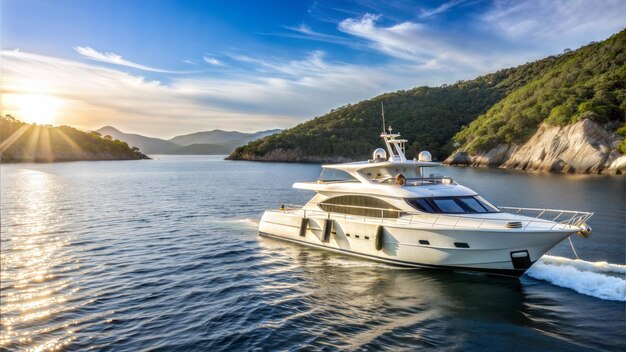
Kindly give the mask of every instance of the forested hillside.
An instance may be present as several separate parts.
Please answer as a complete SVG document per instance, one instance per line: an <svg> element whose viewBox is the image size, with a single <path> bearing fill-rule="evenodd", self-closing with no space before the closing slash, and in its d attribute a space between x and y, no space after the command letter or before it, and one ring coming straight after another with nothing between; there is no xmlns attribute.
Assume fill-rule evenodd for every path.
<svg viewBox="0 0 626 352"><path fill-rule="evenodd" d="M585 119L590 119L613 130L619 128L624 121L624 113L626 109L626 65L626 30L601 43L594 43L562 56L546 69L542 74L515 90L457 134L453 139L471 153L485 152L501 144L510 143L520 144L526 141L534 134L541 122L556 126L564 126Z"/></svg>
<svg viewBox="0 0 626 352"><path fill-rule="evenodd" d="M282 132L250 143L235 150L228 159L298 161L329 161L366 158L373 148L381 145L379 135L381 131L380 106L384 101L387 123L409 140L407 155L413 158L418 150L430 150L436 159L442 160L450 154L456 145L476 151L488 149L500 143L513 142L518 143L528 140L544 120L561 125L587 118L593 119L614 132L624 120L624 54L626 31L622 31L605 41L588 45L583 48L479 77L473 80L437 87L422 87L385 94L352 105L348 105Z"/></svg>
<svg viewBox="0 0 626 352"><path fill-rule="evenodd" d="M121 160L148 159L138 149L130 147L127 143L103 137L97 132L86 133L68 126L52 127L24 123L8 115L0 118L0 162L47 162L85 160Z"/></svg>
<svg viewBox="0 0 626 352"><path fill-rule="evenodd" d="M450 151L445 147L451 137L464 125L469 123L505 95L505 90L497 88L493 82L484 78L475 81L458 83L454 85L434 88L420 87L410 90L384 94L375 98L339 108L327 114L277 134L254 141L242 147L237 148L230 158L235 159L254 159L278 149L297 151L303 161L316 161L315 157L331 161L333 157L362 158L368 155L373 148L380 145L380 134L382 129L381 112L381 102L384 102L387 125L402 133L411 143L408 147L408 153L414 154L416 150L428 149L436 156L444 156Z"/></svg>

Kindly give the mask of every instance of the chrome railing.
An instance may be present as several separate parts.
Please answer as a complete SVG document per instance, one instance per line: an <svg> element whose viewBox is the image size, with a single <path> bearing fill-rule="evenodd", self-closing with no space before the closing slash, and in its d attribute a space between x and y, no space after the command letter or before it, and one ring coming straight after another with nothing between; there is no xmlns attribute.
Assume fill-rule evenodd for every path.
<svg viewBox="0 0 626 352"><path fill-rule="evenodd" d="M300 205L286 204L280 211L288 212L303 211L303 217L310 217L337 218L360 220L364 222L374 222L383 224L386 222L416 224L435 227L435 226L468 229L501 228L508 229L511 223L522 223L514 228L526 229L530 228L543 229L565 229L569 227L580 227L595 213L589 212L549 209L512 207L497 207L504 212L527 217L526 219L514 218L503 218L481 217L481 213L467 214L449 214L427 213L394 209L322 203L315 203L319 206L324 205L341 208L373 211L368 214L351 214L347 212L326 211L322 209L305 209ZM395 212L397 216L384 216ZM381 214L376 216L372 214Z"/></svg>
<svg viewBox="0 0 626 352"><path fill-rule="evenodd" d="M541 219L543 217L547 220L568 225L579 226L585 223L588 219L592 217L594 213L592 212L575 211L551 209L514 207L497 207L500 209L513 214L526 216Z"/></svg>

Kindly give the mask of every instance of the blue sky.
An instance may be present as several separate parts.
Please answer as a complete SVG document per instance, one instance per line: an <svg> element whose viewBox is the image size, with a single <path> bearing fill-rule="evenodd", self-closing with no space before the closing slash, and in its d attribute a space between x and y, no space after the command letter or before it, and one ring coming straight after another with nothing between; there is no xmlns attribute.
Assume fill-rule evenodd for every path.
<svg viewBox="0 0 626 352"><path fill-rule="evenodd" d="M54 121L90 130L109 124L126 131L161 137L216 128L253 131L278 127L287 128L327 112L333 108L366 99L381 93L423 85L441 85L527 62L606 38L626 27L626 2L621 0L592 1L574 0L493 1L471 0L425 1L281 1L64 1L4 0L0 6L1 24L3 112L19 116L28 97L54 108Z"/></svg>

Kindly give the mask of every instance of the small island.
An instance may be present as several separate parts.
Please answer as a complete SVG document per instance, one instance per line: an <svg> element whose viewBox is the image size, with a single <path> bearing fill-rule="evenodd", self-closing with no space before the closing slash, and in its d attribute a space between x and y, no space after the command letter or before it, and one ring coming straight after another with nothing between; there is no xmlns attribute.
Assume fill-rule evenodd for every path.
<svg viewBox="0 0 626 352"><path fill-rule="evenodd" d="M57 126L30 124L20 121L10 115L0 117L0 163L32 162L47 162L101 160L129 160L150 159L137 148L129 146L126 142L115 140L109 135L102 136L99 132L84 132L68 126Z"/></svg>

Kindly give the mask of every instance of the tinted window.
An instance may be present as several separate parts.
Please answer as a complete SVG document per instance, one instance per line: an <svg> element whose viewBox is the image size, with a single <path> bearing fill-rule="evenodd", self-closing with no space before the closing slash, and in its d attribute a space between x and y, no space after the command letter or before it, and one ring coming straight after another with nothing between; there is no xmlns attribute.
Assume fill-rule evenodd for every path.
<svg viewBox="0 0 626 352"><path fill-rule="evenodd" d="M495 206L480 196L475 196L477 197L473 197L477 200L489 211L487 212L499 212L499 209Z"/></svg>
<svg viewBox="0 0 626 352"><path fill-rule="evenodd" d="M416 209L424 212L433 213L453 213L457 214L462 213L476 213L499 212L499 210L481 197L464 196L462 197L446 197L418 198L406 199L407 202Z"/></svg>
<svg viewBox="0 0 626 352"><path fill-rule="evenodd" d="M407 199L407 202L415 208L421 211L426 212L432 213L436 212L432 207L425 199L420 198L416 198L414 199Z"/></svg>
<svg viewBox="0 0 626 352"><path fill-rule="evenodd" d="M433 201L438 209L443 213L461 213L465 212L464 208L457 203L454 199L433 199Z"/></svg>
<svg viewBox="0 0 626 352"><path fill-rule="evenodd" d="M328 169L324 168L318 180L324 182L349 182L358 181L348 173L342 170L334 169Z"/></svg>
<svg viewBox="0 0 626 352"><path fill-rule="evenodd" d="M319 205L324 211L345 214L380 218L382 216L388 218L397 218L400 213L397 208L384 201L376 198L364 196L339 196L327 200L319 204Z"/></svg>
<svg viewBox="0 0 626 352"><path fill-rule="evenodd" d="M457 199L464 205L464 208L469 209L473 212L484 212L489 210L487 209L486 209L482 206L478 200L472 197L461 197Z"/></svg>

